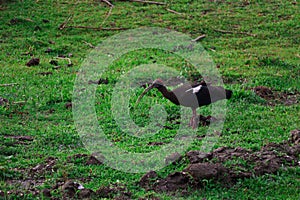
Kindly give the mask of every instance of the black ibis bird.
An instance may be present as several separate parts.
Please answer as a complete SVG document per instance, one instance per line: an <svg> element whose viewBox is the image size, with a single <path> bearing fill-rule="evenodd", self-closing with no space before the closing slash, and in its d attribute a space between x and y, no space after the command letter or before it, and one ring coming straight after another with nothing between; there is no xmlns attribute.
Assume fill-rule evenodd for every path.
<svg viewBox="0 0 300 200"><path fill-rule="evenodd" d="M204 82L199 83L195 85L184 84L175 89L171 91L168 90L161 79L156 79L149 87L144 90L142 94L138 98L136 103L139 103L143 96L151 89L156 88L162 93L162 95L173 103L177 105L181 105L186 107L190 107L192 109L193 115L190 121L189 125L194 129L198 126L197 121L197 117L196 108L213 103L219 100L230 99L232 95L232 91L224 88L220 86L214 86L208 85Z"/></svg>

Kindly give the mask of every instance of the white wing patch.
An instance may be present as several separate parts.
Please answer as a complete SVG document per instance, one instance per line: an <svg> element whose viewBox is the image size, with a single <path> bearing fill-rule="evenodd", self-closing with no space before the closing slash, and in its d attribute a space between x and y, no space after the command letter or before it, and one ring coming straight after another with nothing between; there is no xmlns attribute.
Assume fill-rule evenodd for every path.
<svg viewBox="0 0 300 200"><path fill-rule="evenodd" d="M192 90L192 91L194 94L200 91L202 87L202 85L199 85L199 86L192 88L191 88L185 91L188 92Z"/></svg>

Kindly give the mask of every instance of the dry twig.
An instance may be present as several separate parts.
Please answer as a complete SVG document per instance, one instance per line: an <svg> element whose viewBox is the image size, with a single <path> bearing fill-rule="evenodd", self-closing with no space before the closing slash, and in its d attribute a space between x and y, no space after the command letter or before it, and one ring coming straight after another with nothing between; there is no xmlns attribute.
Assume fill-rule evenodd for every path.
<svg viewBox="0 0 300 200"><path fill-rule="evenodd" d="M59 27L60 30L62 30L67 27L68 26L66 26L71 19L72 19L72 15L68 17Z"/></svg>
<svg viewBox="0 0 300 200"><path fill-rule="evenodd" d="M191 41L196 42L206 37L206 35L204 34L202 35L201 35Z"/></svg>
<svg viewBox="0 0 300 200"><path fill-rule="evenodd" d="M89 43L85 41L83 42L91 48L95 48L95 46L90 43Z"/></svg>
<svg viewBox="0 0 300 200"><path fill-rule="evenodd" d="M97 30L101 31L99 30L110 31L117 31L122 30L126 30L129 28L122 28L124 27L117 28L119 27L115 28L108 28L98 27L82 26L68 26L65 28L72 28L87 29Z"/></svg>
<svg viewBox="0 0 300 200"><path fill-rule="evenodd" d="M11 86L18 85L18 83L8 83L6 84L0 84L0 87L7 87Z"/></svg>
<svg viewBox="0 0 300 200"><path fill-rule="evenodd" d="M70 58L64 57L54 57L57 59L61 59L69 61L68 62L68 66L72 66L73 65Z"/></svg>
<svg viewBox="0 0 300 200"><path fill-rule="evenodd" d="M107 0L100 0L103 2L107 4L108 6L113 7L115 6Z"/></svg>
<svg viewBox="0 0 300 200"><path fill-rule="evenodd" d="M129 1L135 2L144 3L151 4L162 5L166 5L166 3L153 1L141 0L131 0Z"/></svg>
<svg viewBox="0 0 300 200"><path fill-rule="evenodd" d="M102 27L103 25L111 14L114 6L109 0L100 0L103 2L107 4L110 8L105 18L101 24L100 27L82 26L67 26L68 22L71 20L72 16L68 17L59 27L60 30L67 28L71 28L88 29L97 30L102 31L100 30L108 31L112 31L127 30L128 28L119 27L113 28L104 28ZM166 3L162 2L151 1L145 0L130 0L128 1L135 2L151 4L162 5L166 5ZM170 12L177 14L183 14L170 9L166 9Z"/></svg>
<svg viewBox="0 0 300 200"><path fill-rule="evenodd" d="M15 101L17 102L12 102L13 105L20 105L21 103L21 105L26 103L26 101Z"/></svg>
<svg viewBox="0 0 300 200"><path fill-rule="evenodd" d="M107 0L100 0L103 2L107 4L110 8L107 14L106 15L106 16L100 26L101 28L103 25L111 14L112 12L112 8L113 10L114 5Z"/></svg>
<svg viewBox="0 0 300 200"><path fill-rule="evenodd" d="M181 13L171 9L167 8L166 9L166 10L172 13L179 15L186 15L183 13Z"/></svg>
<svg viewBox="0 0 300 200"><path fill-rule="evenodd" d="M246 32L239 32L229 31L225 30L215 29L214 30L221 33L230 34L241 34L251 36L256 37L256 34L254 34Z"/></svg>

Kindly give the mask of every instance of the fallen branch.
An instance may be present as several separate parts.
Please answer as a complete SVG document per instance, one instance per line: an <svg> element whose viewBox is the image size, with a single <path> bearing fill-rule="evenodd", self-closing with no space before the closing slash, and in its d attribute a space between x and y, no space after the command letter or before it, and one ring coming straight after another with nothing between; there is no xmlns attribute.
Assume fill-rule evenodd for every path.
<svg viewBox="0 0 300 200"><path fill-rule="evenodd" d="M66 28L66 26L71 19L72 19L72 15L70 15L59 27L60 30L64 30L62 29Z"/></svg>
<svg viewBox="0 0 300 200"><path fill-rule="evenodd" d="M90 43L89 43L85 41L83 42L91 48L95 48L95 46Z"/></svg>
<svg viewBox="0 0 300 200"><path fill-rule="evenodd" d="M98 30L113 31L126 30L129 28L121 28L123 27L119 28L108 28L98 27L82 26L68 26L64 28L72 28L87 29Z"/></svg>
<svg viewBox="0 0 300 200"><path fill-rule="evenodd" d="M113 7L110 7L110 8L106 16L100 26L102 27L102 26L106 21L111 14L112 12Z"/></svg>
<svg viewBox="0 0 300 200"><path fill-rule="evenodd" d="M240 32L230 31L217 29L213 29L216 31L221 33L230 34L240 34L247 35L251 36L256 37L256 34L254 34L246 32Z"/></svg>
<svg viewBox="0 0 300 200"><path fill-rule="evenodd" d="M68 62L68 66L72 66L73 65L70 58L64 57L54 57L57 59L61 59L69 61Z"/></svg>
<svg viewBox="0 0 300 200"><path fill-rule="evenodd" d="M166 8L166 10L172 13L179 15L186 15L183 13L181 13L171 9Z"/></svg>
<svg viewBox="0 0 300 200"><path fill-rule="evenodd" d="M162 5L166 5L166 3L153 1L141 0L131 0L129 1L135 2L144 3L151 4Z"/></svg>
<svg viewBox="0 0 300 200"><path fill-rule="evenodd" d="M7 87L11 86L18 85L18 83L8 83L6 84L0 84L0 87Z"/></svg>
<svg viewBox="0 0 300 200"><path fill-rule="evenodd" d="M204 34L202 35L201 35L196 38L192 40L192 42L196 42L206 37L206 35Z"/></svg>
<svg viewBox="0 0 300 200"><path fill-rule="evenodd" d="M114 5L107 0L101 0L101 1L106 3L110 8L103 21L100 26L101 28L102 26L106 21L111 14L112 12L112 8L113 10Z"/></svg>
<svg viewBox="0 0 300 200"><path fill-rule="evenodd" d="M115 6L107 0L100 0L103 2L107 4L108 6L113 7Z"/></svg>
<svg viewBox="0 0 300 200"><path fill-rule="evenodd" d="M13 105L21 105L26 103L26 101L15 101L17 102L12 102Z"/></svg>

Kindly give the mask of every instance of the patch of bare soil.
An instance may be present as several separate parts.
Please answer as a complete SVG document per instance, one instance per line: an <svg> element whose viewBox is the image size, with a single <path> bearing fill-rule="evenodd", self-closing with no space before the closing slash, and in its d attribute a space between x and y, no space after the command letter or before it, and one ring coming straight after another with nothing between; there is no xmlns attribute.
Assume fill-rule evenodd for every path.
<svg viewBox="0 0 300 200"><path fill-rule="evenodd" d="M256 94L267 101L269 105L274 105L278 104L291 105L299 103L300 99L300 92L296 91L297 92L280 92L272 90L272 89L265 86L256 86L258 87L254 87L253 90Z"/></svg>
<svg viewBox="0 0 300 200"><path fill-rule="evenodd" d="M50 174L56 171L57 169L56 165L57 161L57 158L52 157L48 157L45 161L46 162L37 165L30 169L29 174L32 177L40 177L46 174L46 173L50 173Z"/></svg>
<svg viewBox="0 0 300 200"><path fill-rule="evenodd" d="M209 115L210 116L207 116L199 115L199 125L202 126L209 126L211 122L217 121L217 120L216 118Z"/></svg>
<svg viewBox="0 0 300 200"><path fill-rule="evenodd" d="M37 188L45 183L45 174L51 174L58 169L56 165L58 160L58 159L53 157L49 157L42 163L38 164L30 169L14 169L14 171L21 171L24 175L22 179L7 179L6 182L7 184L12 185L17 189L5 192L1 191L4 196L16 195L21 198L26 194L32 194L35 196L41 194L46 197L52 198L51 192L55 190L61 192L65 200L66 199L73 199L71 198L82 199L91 198L92 196L96 196L102 198L101 194L99 195L92 190L84 188L82 185L74 181L59 182L51 188L48 188L41 191ZM86 165L95 165L102 164L102 162L92 155L82 154L77 154L68 158L68 162L76 162L77 161L82 162ZM107 196L109 194L114 197L116 193L120 196L124 195L125 197L127 194L127 189L123 189L124 192L122 193L120 188L112 187L109 193L106 193ZM30 139L30 138L18 136L12 136L21 139Z"/></svg>
<svg viewBox="0 0 300 200"><path fill-rule="evenodd" d="M40 194L41 191L37 188L43 185L45 181L45 174L53 173L57 169L56 165L57 159L52 157L48 157L44 162L35 166L30 169L23 169L15 168L11 171L19 172L23 175L22 178L16 179L6 179L5 182L9 185L13 185L13 187L18 189L7 191L4 194L4 196L16 195L21 198L22 197L26 194L31 194L35 196ZM31 141L31 138L29 138L22 136L13 136L15 137L20 139L20 138Z"/></svg>
<svg viewBox="0 0 300 200"><path fill-rule="evenodd" d="M26 63L26 64L28 67L35 66L40 64L40 59L38 58L33 58Z"/></svg>
<svg viewBox="0 0 300 200"><path fill-rule="evenodd" d="M171 194L180 190L182 195L187 194L190 188L199 189L203 188L206 181L209 180L215 182L220 183L225 187L230 187L234 185L238 179L242 179L275 173L282 167L299 167L300 163L300 129L291 131L290 139L279 144L271 143L264 146L258 151L253 151L239 147L235 148L221 147L211 152L207 153L199 151L188 151L184 157L190 161L190 165L181 171L175 172L170 174L166 177L160 177L155 171L151 171L144 175L139 181L139 185L146 190L153 190L159 192L166 192ZM64 199L84 199L95 198L132 199L132 194L123 184L116 184L108 186L103 186L96 190L92 190L84 187L80 182L85 182L85 179L71 180L58 180L54 186L41 190L37 188L45 183L45 174L50 174L56 170L57 158L48 157L44 162L35 166L28 170L24 169L14 169L14 171L19 171L25 175L20 179L5 179L6 183L14 186L15 190L7 191L0 191L0 196L8 197L13 194L19 196L20 198L26 194L41 195L53 199L57 199L51 195L60 193ZM68 162L81 163L86 165L95 164L103 164L94 155L80 154L76 154L68 158ZM166 160L167 163L173 163L183 158L180 154L174 154L170 155ZM32 140L30 138L24 137L26 139Z"/></svg>
<svg viewBox="0 0 300 200"><path fill-rule="evenodd" d="M203 186L204 180L209 180L221 183L225 187L230 187L234 185L238 179L242 179L275 173L282 167L295 167L300 165L299 157L300 153L300 130L293 130L289 140L279 144L270 143L262 147L259 151L255 152L239 147L236 148L222 147L208 153L197 151L190 151L185 155L191 164L182 171L173 173L164 178L158 176L156 172L152 171L144 175L140 180L139 185L147 190L153 190L159 192L166 192L171 193L180 190L184 194L188 188L192 188L199 189Z"/></svg>
<svg viewBox="0 0 300 200"><path fill-rule="evenodd" d="M104 164L102 163L101 159L96 158L94 155L80 154L76 154L72 156L69 156L68 158L68 162L78 163L78 161L83 164L86 165L100 165Z"/></svg>
<svg viewBox="0 0 300 200"><path fill-rule="evenodd" d="M57 182L57 184L50 188L44 189L42 192L43 196L50 198L53 198L51 192L60 193L63 197L63 199L92 199L90 198L97 199L107 198L112 199L122 199L124 200L129 199L127 200L132 199L131 197L132 195L125 186L118 184L119 185L102 186L98 189L96 191L86 188L80 183L73 180L67 180L69 181L61 182Z"/></svg>
<svg viewBox="0 0 300 200"><path fill-rule="evenodd" d="M19 196L19 197L23 197L26 194L31 194L36 195L40 194L40 190L36 188L44 184L45 179L38 179L28 178L24 180L7 180L6 183L10 185L13 185L19 189L17 190L13 190L7 191L5 194L3 191L3 196L8 196L13 194Z"/></svg>
<svg viewBox="0 0 300 200"><path fill-rule="evenodd" d="M4 138L10 138L15 140L14 144L18 144L25 145L29 144L30 141L31 143L34 139L34 137L30 136L23 136L9 135L5 135Z"/></svg>

